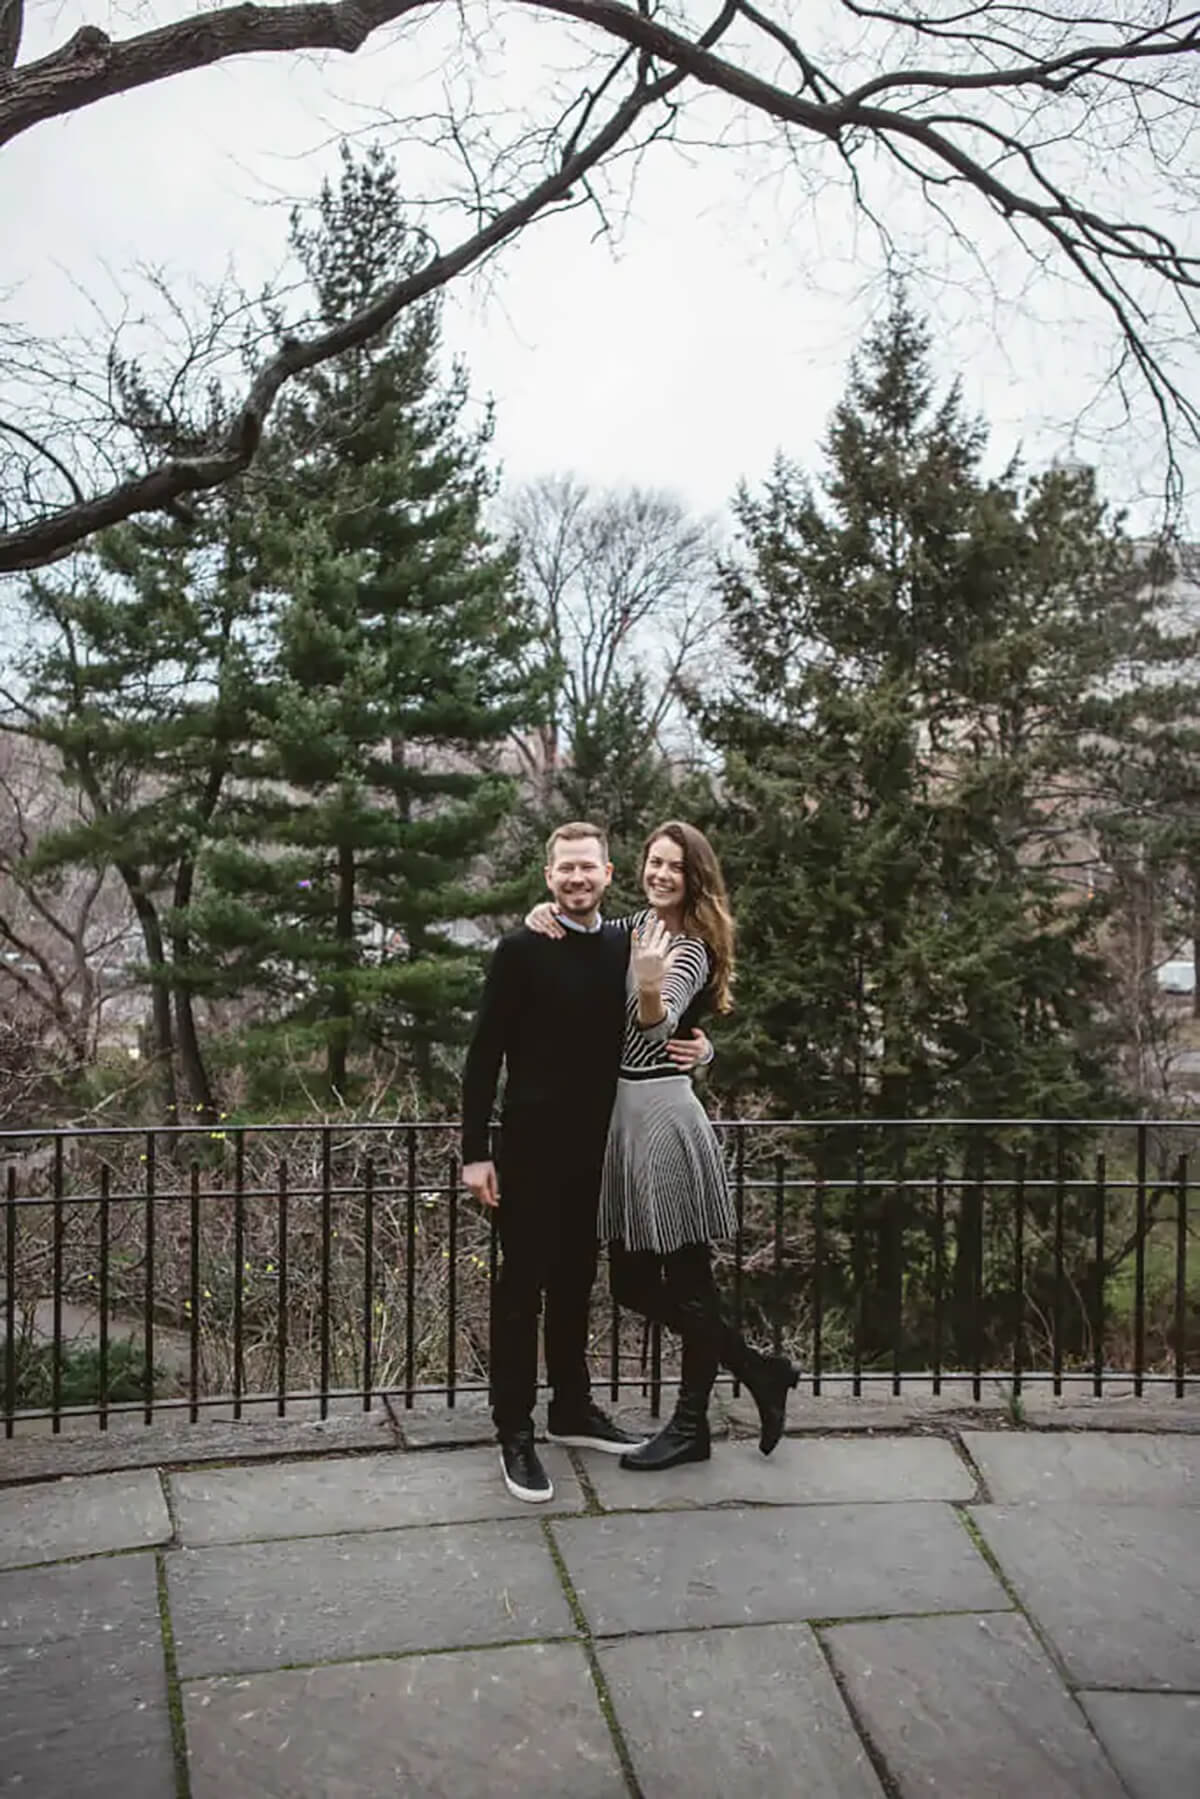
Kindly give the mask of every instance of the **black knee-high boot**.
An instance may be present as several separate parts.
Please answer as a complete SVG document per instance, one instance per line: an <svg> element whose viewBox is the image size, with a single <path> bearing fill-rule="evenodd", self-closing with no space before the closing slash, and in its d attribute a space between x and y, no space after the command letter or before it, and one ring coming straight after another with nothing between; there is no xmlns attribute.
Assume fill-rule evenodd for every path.
<svg viewBox="0 0 1200 1799"><path fill-rule="evenodd" d="M747 1387L758 1409L760 1424L759 1448L762 1454L769 1455L779 1442L785 1426L787 1395L798 1384L799 1372L787 1357L780 1355L766 1356L753 1349L735 1333L730 1333L735 1339L730 1355L722 1358L729 1369Z"/></svg>
<svg viewBox="0 0 1200 1799"><path fill-rule="evenodd" d="M641 1276L636 1302L645 1315L678 1332L683 1342L680 1394L675 1414L657 1438L623 1460L623 1465L639 1468L664 1468L686 1461L707 1459L711 1451L707 1421L707 1404L718 1367L723 1364L748 1388L760 1415L760 1451L768 1456L779 1443L785 1425L787 1394L798 1384L799 1372L786 1356L762 1355L722 1319L711 1267L711 1248L706 1244L691 1244L666 1256L651 1279L651 1257L630 1257L618 1262L623 1286L636 1274Z"/></svg>
<svg viewBox="0 0 1200 1799"><path fill-rule="evenodd" d="M643 1448L622 1458L622 1466L640 1469L661 1468L708 1459L711 1451L707 1419L708 1402L718 1367L724 1365L746 1386L756 1404L760 1421L759 1451L768 1456L778 1444L785 1426L787 1394L798 1384L799 1372L786 1356L763 1355L747 1344L741 1334L723 1321L711 1269L711 1246L691 1243L661 1258L647 1252L629 1252L618 1244L610 1246L614 1300L677 1332L683 1344L679 1400L669 1424Z"/></svg>
<svg viewBox="0 0 1200 1799"><path fill-rule="evenodd" d="M707 1416L708 1403L718 1368L716 1359L701 1339L689 1334L683 1336L679 1393L672 1416L659 1434L638 1449L621 1456L620 1467L634 1471L662 1471L685 1463L706 1461L711 1456L711 1442Z"/></svg>
<svg viewBox="0 0 1200 1799"><path fill-rule="evenodd" d="M767 1456L775 1449L784 1431L788 1392L797 1386L800 1374L788 1358L781 1355L764 1355L750 1346L739 1332L723 1320L711 1269L711 1251L709 1245L692 1245L667 1259L667 1292L677 1297L682 1331L689 1329L701 1336L714 1362L724 1366L746 1386L757 1406L760 1423L759 1451Z"/></svg>

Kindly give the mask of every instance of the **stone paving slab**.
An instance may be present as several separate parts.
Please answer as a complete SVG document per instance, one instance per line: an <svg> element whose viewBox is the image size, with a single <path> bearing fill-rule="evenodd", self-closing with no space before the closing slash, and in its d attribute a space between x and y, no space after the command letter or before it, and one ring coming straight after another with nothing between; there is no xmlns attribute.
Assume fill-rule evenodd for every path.
<svg viewBox="0 0 1200 1799"><path fill-rule="evenodd" d="M1014 1614L992 1614L983 1617L919 1618L834 1626L827 1634L834 1662L856 1711L904 1799L970 1794L970 1799L1124 1799L1121 1783L1025 1620Z"/></svg>
<svg viewBox="0 0 1200 1799"><path fill-rule="evenodd" d="M184 1688L192 1799L378 1799L389 1794L435 1799L622 1799L628 1791L580 1644L531 1645L274 1673L242 1679L188 1684Z"/></svg>
<svg viewBox="0 0 1200 1799"><path fill-rule="evenodd" d="M1200 1506L1200 1438L1118 1433L1061 1434L964 1432L963 1444L982 1472L993 1502L1005 1503L1030 1501Z"/></svg>
<svg viewBox="0 0 1200 1799"><path fill-rule="evenodd" d="M644 1799L731 1799L780 1799L780 1794L803 1793L803 1799L883 1799L882 1789L811 1629L803 1623L639 1637L601 1643L597 1652Z"/></svg>
<svg viewBox="0 0 1200 1799"><path fill-rule="evenodd" d="M1087 1692L1079 1694L1082 1706L1134 1799L1180 1799L1200 1793L1200 1696L1179 1694Z"/></svg>
<svg viewBox="0 0 1200 1799"><path fill-rule="evenodd" d="M68 1474L80 1475L111 1470L291 1455L308 1456L338 1451L381 1450L398 1444L399 1439L389 1417L382 1408L369 1415L359 1410L325 1419L293 1417L290 1405L288 1418L266 1417L258 1407L239 1421L215 1420L206 1414L194 1425L178 1414L170 1414L146 1427L138 1414L112 1418L108 1430L100 1433L94 1419L63 1420L63 1435L46 1436L50 1421L38 1421L37 1433L23 1434L33 1426L17 1425L22 1434L0 1446L0 1485Z"/></svg>
<svg viewBox="0 0 1200 1799"><path fill-rule="evenodd" d="M950 1507L932 1503L897 1503L882 1517L878 1507L858 1505L631 1514L555 1522L552 1528L593 1633L598 1635L942 1610L1005 1608L1011 1603Z"/></svg>
<svg viewBox="0 0 1200 1799"><path fill-rule="evenodd" d="M575 1628L540 1525L532 1521L462 1525L178 1551L168 1557L168 1583L180 1676L258 1671L295 1664L572 1635Z"/></svg>
<svg viewBox="0 0 1200 1799"><path fill-rule="evenodd" d="M1080 1685L1135 1689L1200 1690L1200 1510L1144 1506L1027 1505L1016 1507L981 1506L972 1514L1024 1607L1050 1638L1073 1680Z"/></svg>
<svg viewBox="0 0 1200 1799"><path fill-rule="evenodd" d="M0 1490L0 1567L13 1567L119 1550L147 1547L168 1541L173 1531L158 1474L148 1471L104 1474Z"/></svg>
<svg viewBox="0 0 1200 1799"><path fill-rule="evenodd" d="M496 1449L420 1455L399 1451L381 1455L209 1470L169 1476L181 1540L190 1546L230 1542L354 1532L507 1517L529 1517L530 1505L512 1498L504 1485ZM552 1510L581 1512L585 1499L566 1452L549 1446L543 1459L556 1489Z"/></svg>
<svg viewBox="0 0 1200 1799"><path fill-rule="evenodd" d="M1187 1393L1177 1398L1169 1388L1145 1387L1141 1397L1134 1396L1132 1382L1105 1381L1105 1395L1098 1397L1074 1389L1056 1397L1049 1386L1035 1387L1022 1394L1022 1406L1026 1423L1040 1430L1115 1430L1125 1432L1157 1432L1165 1434L1200 1433L1200 1380L1192 1375Z"/></svg>
<svg viewBox="0 0 1200 1799"><path fill-rule="evenodd" d="M98 1799L173 1799L175 1779L154 1556L126 1556L0 1575L0 1787L31 1799L67 1799L86 1794Z"/></svg>
<svg viewBox="0 0 1200 1799"><path fill-rule="evenodd" d="M391 1422L404 1445L413 1450L462 1446L480 1446L495 1442L495 1430L485 1396L463 1395L452 1409L440 1401L432 1401L425 1396L415 1396L413 1407L405 1407L403 1395L390 1394L385 1401Z"/></svg>
<svg viewBox="0 0 1200 1799"><path fill-rule="evenodd" d="M867 1383L856 1397L851 1378L823 1376L821 1393L813 1395L809 1376L802 1373L800 1385L788 1398L787 1433L856 1433L914 1431L945 1431L964 1424L980 1428L1004 1424L1010 1414L1007 1390L1003 1384L986 1378L982 1384L980 1401L974 1399L970 1382L947 1384L935 1395L929 1377L907 1377L900 1395L893 1394L885 1381ZM733 1430L740 1435L757 1435L759 1414L744 1388L736 1399L726 1390L721 1406Z"/></svg>
<svg viewBox="0 0 1200 1799"><path fill-rule="evenodd" d="M425 1396L417 1397L412 1408L405 1408L402 1397L388 1396L388 1412L403 1444L410 1449L480 1446L495 1443L495 1430L485 1397L467 1394L454 1408L447 1408L442 1401ZM595 1390L598 1401L615 1421L631 1434L647 1437L656 1434L674 1406L676 1385L664 1383L659 1418L652 1417L649 1401L638 1394L626 1394L615 1404L598 1384ZM714 1438L729 1435L724 1403L717 1393L710 1410L710 1425ZM535 1420L535 1433L540 1443L545 1440L545 1410L540 1408ZM590 1460L599 1458L586 1451Z"/></svg>
<svg viewBox="0 0 1200 1799"><path fill-rule="evenodd" d="M969 1500L976 1496L977 1481L949 1442L938 1438L822 1439L784 1439L769 1458L761 1455L755 1443L742 1441L719 1446L708 1463L685 1465L662 1474L635 1474L621 1469L616 1458L596 1457L589 1465L589 1476L601 1504L608 1509L702 1506L735 1502L750 1504L794 1504L918 1500Z"/></svg>

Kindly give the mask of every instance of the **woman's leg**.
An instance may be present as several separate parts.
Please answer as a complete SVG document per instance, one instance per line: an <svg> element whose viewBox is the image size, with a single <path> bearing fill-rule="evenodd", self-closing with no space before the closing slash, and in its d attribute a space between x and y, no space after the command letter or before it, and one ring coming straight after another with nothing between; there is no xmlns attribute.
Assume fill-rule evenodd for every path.
<svg viewBox="0 0 1200 1799"><path fill-rule="evenodd" d="M652 1321L664 1322L661 1313L663 1286L662 1259L654 1251L631 1251L618 1240L608 1243L610 1296L619 1308L632 1311Z"/></svg>
<svg viewBox="0 0 1200 1799"><path fill-rule="evenodd" d="M630 1252L617 1243L610 1246L611 1287L616 1302L679 1334L682 1344L679 1396L672 1416L654 1439L621 1459L623 1468L657 1472L687 1462L707 1460L711 1451L706 1409L719 1366L719 1315L711 1274L709 1246L696 1243L662 1258L649 1252Z"/></svg>
<svg viewBox="0 0 1200 1799"><path fill-rule="evenodd" d="M640 1311L679 1334L683 1345L679 1405L674 1418L660 1437L626 1460L626 1466L665 1467L681 1461L705 1459L709 1453L707 1405L719 1366L724 1365L748 1386L760 1415L760 1449L767 1455L775 1448L784 1428L787 1392L797 1384L799 1374L785 1356L762 1356L723 1320L711 1266L711 1245L690 1243L663 1257L661 1280L652 1291L646 1282Z"/></svg>

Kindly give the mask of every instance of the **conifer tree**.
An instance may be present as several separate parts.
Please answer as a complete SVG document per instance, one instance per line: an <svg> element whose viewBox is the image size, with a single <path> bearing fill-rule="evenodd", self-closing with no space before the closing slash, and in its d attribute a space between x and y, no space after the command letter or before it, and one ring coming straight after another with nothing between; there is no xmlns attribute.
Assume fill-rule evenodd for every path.
<svg viewBox="0 0 1200 1799"><path fill-rule="evenodd" d="M1027 479L1014 466L992 481L981 473L985 431L964 414L957 389L935 396L926 332L901 295L862 349L831 425L823 486L781 460L761 496L738 496L743 553L722 570L731 669L725 694L700 711L722 765L714 825L736 902L741 950L737 1017L721 1035L714 1079L742 1104L750 1094L783 1117L1093 1117L1119 1101L1113 1090L1106 975L1096 939L1104 896L1089 896L1073 865L1088 860L1089 744L1098 698L1145 641L1144 577L1131 544L1097 498L1090 472L1057 468ZM899 1282L897 1222L879 1197L871 1222L869 1330L885 1327ZM971 1271L982 1248L980 1198L965 1169L954 1221L958 1328L971 1328ZM826 1137L845 1174L856 1131ZM899 1222L929 1224L922 1200L911 1194Z"/></svg>
<svg viewBox="0 0 1200 1799"><path fill-rule="evenodd" d="M459 1039L479 960L460 940L462 922L503 909L514 898L477 877L481 858L513 799L512 785L499 770L500 746L513 727L536 716L539 688L519 667L529 630L516 596L513 554L490 538L481 515L493 481L485 460L491 427L464 425L468 397L463 369L442 377L437 303L409 309L383 335L297 382L262 459L264 521L255 581L276 603L247 728L254 764L226 808L222 836L208 856L196 927L224 990L255 983L272 994L272 1026L259 1048L286 1035L292 1055L320 1050L331 1090L346 1094L353 1050L385 1045L411 1060L427 1092L435 1083L438 1047ZM359 157L346 150L338 183L324 186L313 222L294 216L291 237L323 326L334 326L422 253L405 220L394 167L378 151Z"/></svg>
<svg viewBox="0 0 1200 1799"><path fill-rule="evenodd" d="M736 505L746 553L722 572L733 671L726 696L704 713L708 735L723 757L721 835L738 889L744 967L738 1035L721 1065L792 1113L1080 1113L1106 1093L1092 1026L1103 989L1088 901L1068 895L1069 836L1082 828L1076 782L1087 707L1139 632L1143 578L1130 544L1096 498L1091 474L1057 469L1023 482L1015 467L993 482L981 476L984 429L964 416L956 388L935 400L926 331L901 298L863 348L830 429L824 492L782 460L760 499L743 491Z"/></svg>

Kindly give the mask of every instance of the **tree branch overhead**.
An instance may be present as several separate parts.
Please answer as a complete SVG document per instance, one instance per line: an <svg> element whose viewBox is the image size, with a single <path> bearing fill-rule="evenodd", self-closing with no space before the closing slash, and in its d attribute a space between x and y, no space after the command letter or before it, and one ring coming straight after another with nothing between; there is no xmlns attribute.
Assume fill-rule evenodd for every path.
<svg viewBox="0 0 1200 1799"><path fill-rule="evenodd" d="M343 326L283 341L255 372L227 430L201 453L164 461L105 484L26 422L8 424L10 438L44 442L43 465L59 488L59 504L10 493L0 543L0 573L35 567L66 553L98 530L230 480L252 461L272 405L289 379L340 354L485 259L547 212L596 196L595 178L611 160L673 128L680 107L705 90L774 127L789 158L833 148L851 177L851 203L873 216L862 182L864 146L883 148L942 230L968 231L946 211L951 196L976 196L1017 233L1026 253L1084 285L1110 318L1120 358L1139 375L1163 421L1171 469L1177 431L1200 441L1200 400L1176 361L1177 347L1196 330L1200 255L1190 240L1191 218L1200 212L1195 176L1169 140L1173 125L1184 143L1200 102L1200 8L1125 0L1109 21L985 1L966 12L933 5L878 9L844 3L837 13L852 34L841 47L813 34L803 10L784 0L774 12L731 0L707 28L690 33L680 10L665 17L617 0L514 0L514 10L570 26L571 67L544 70L554 123L513 121L511 141L476 168L464 128L478 104L470 79L450 95L447 137L467 172L473 226L450 251L436 251ZM350 56L389 27L446 12L431 0L328 0L327 4L215 6L123 39L88 25L51 54L19 64L20 0L0 0L0 144L111 98L237 59L321 51ZM1118 147L1135 139L1173 187L1173 201L1154 213L1121 185ZM1058 138L1091 152L1087 182L1065 173ZM592 63L577 60L581 29L592 45ZM461 30L473 30L473 0L463 0Z"/></svg>

